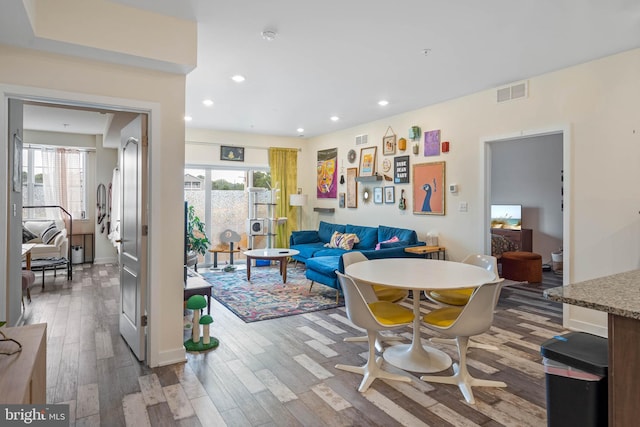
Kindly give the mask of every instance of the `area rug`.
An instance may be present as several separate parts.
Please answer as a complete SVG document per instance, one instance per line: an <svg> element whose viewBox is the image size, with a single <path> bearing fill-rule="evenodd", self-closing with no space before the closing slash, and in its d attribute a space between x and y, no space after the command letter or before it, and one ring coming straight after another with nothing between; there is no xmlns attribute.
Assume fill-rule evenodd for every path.
<svg viewBox="0 0 640 427"><path fill-rule="evenodd" d="M240 270L233 272L200 272L206 281L213 285L212 296L241 319L247 323L306 313L338 307L345 305L342 297L336 305L336 290L320 284L316 283L309 293L310 282L305 277L303 268L290 266L287 273L287 283L283 284L278 267L251 267L251 282L246 281L246 270Z"/></svg>

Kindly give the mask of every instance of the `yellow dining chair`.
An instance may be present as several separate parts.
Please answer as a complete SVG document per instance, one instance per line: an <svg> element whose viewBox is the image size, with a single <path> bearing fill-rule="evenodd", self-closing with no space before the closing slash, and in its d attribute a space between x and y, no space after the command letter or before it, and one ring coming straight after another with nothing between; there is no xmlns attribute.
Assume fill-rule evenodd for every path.
<svg viewBox="0 0 640 427"><path fill-rule="evenodd" d="M354 325L367 330L367 335L369 347L367 362L362 366L356 366L339 364L335 365L336 369L344 370L350 372L363 375L363 379L358 388L359 392L365 392L376 378L410 382L411 378L407 376L391 373L381 368L382 356L376 356L375 344L377 335L380 331L402 327L412 324L414 316L413 311L391 302L385 301L366 302L365 293L372 293L371 286L365 283L356 283L352 278L336 271L341 285L345 300L345 304L348 318Z"/></svg>
<svg viewBox="0 0 640 427"><path fill-rule="evenodd" d="M425 296L430 300L441 305L456 307L460 307L466 305L474 292L475 288L462 288L464 289L446 290L441 290L425 291ZM489 255L477 254L468 256L461 262L463 263L481 267L494 274L494 279L498 279L498 273L497 258ZM488 350L498 350L498 348L492 345L479 343L471 339L469 346L471 347L480 348ZM455 339L430 338L430 342L445 344L455 344Z"/></svg>
<svg viewBox="0 0 640 427"><path fill-rule="evenodd" d="M372 302L376 300L381 301L386 301L396 303L405 299L408 295L408 290L398 289L377 285L370 285L373 292L373 294L365 295L367 302ZM344 268L352 264L368 260L368 258L360 252L354 251L356 252L348 252L343 254L342 257ZM382 342L399 341L403 338L396 336L388 336L377 334L376 345L376 349L380 352L384 351L383 350ZM343 340L346 342L360 342L367 341L367 336L360 336L358 337L348 337Z"/></svg>
<svg viewBox="0 0 640 427"><path fill-rule="evenodd" d="M458 351L459 363L453 365L454 376L442 376L426 375L421 377L423 381L457 385L468 403L472 404L476 403L471 388L475 386L496 387L507 387L505 382L479 379L472 377L467 368L466 358L470 337L484 333L490 328L493 322L495 306L500 292L503 279L498 279L497 281L485 284L477 288L465 306L461 307L445 307L435 310L424 316L423 320L427 327L455 339Z"/></svg>

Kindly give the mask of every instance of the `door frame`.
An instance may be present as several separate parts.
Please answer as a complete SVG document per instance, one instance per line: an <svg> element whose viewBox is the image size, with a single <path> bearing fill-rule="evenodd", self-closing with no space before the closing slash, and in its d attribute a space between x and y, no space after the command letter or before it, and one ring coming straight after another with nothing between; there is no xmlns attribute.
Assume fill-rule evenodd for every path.
<svg viewBox="0 0 640 427"><path fill-rule="evenodd" d="M147 177L148 186L147 191L148 206L152 206L151 176L153 168L152 153L153 139L154 135L160 135L160 124L158 120L153 120L153 117L160 117L160 104L146 101L56 90L15 85L0 84L0 94L2 98L0 105L0 164L5 166L5 179L9 179L8 172L9 168L8 149L8 109L9 99L15 99L48 103L54 105L79 107L147 114L148 139L149 143L147 155L148 160ZM155 295L151 286L152 244L147 245L147 292L146 303L147 313L150 319L154 318L153 314L160 311L159 296ZM0 245L0 259L6 259L4 263L0 262L0 294L7 295L8 280L11 270L17 268L8 261L7 252L8 245ZM0 209L0 242L8 242L8 223L11 207L6 205L6 209ZM151 321L147 327L146 341L147 349L157 349L158 336L154 332ZM0 200L7 200L7 194L8 186L0 186ZM159 355L147 353L145 364L149 365ZM152 220L149 214L149 228L152 229Z"/></svg>
<svg viewBox="0 0 640 427"><path fill-rule="evenodd" d="M562 221L563 227L563 287L570 283L573 271L572 253L572 237L571 230L572 208L571 198L572 192L572 159L571 155L573 142L570 124L547 128L521 131L503 135L483 137L481 141L482 152L480 170L483 178L480 182L480 194L484 194L484 206L482 218L483 223L481 228L483 245L486 253L491 253L490 229L491 183L491 165L492 143L499 142L521 140L526 138L562 134L563 154L563 216ZM568 327L569 314L570 306L563 304L563 326Z"/></svg>

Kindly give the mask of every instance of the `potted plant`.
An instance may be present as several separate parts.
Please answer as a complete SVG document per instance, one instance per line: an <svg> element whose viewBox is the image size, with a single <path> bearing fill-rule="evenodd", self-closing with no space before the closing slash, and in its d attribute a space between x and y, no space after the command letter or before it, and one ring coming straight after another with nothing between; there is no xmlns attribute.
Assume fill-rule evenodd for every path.
<svg viewBox="0 0 640 427"><path fill-rule="evenodd" d="M205 229L205 225L196 214L194 206L190 205L188 209L187 233L189 250L196 253L204 256L209 248L210 242L204 230Z"/></svg>

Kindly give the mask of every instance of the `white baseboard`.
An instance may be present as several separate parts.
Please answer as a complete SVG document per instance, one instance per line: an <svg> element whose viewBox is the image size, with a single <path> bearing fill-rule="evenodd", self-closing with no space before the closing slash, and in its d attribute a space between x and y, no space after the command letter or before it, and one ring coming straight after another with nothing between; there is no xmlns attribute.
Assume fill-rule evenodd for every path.
<svg viewBox="0 0 640 427"><path fill-rule="evenodd" d="M94 264L113 264L117 263L118 259L115 257L106 257L102 258L98 258L94 259Z"/></svg>
<svg viewBox="0 0 640 427"><path fill-rule="evenodd" d="M156 367L165 366L178 363L182 363L186 362L186 350L184 347L180 347L173 350L163 351L158 354L158 361L157 365L149 367Z"/></svg>
<svg viewBox="0 0 640 427"><path fill-rule="evenodd" d="M564 327L570 330L575 331L585 332L607 338L608 334L608 327L574 319L570 319L564 322Z"/></svg>

